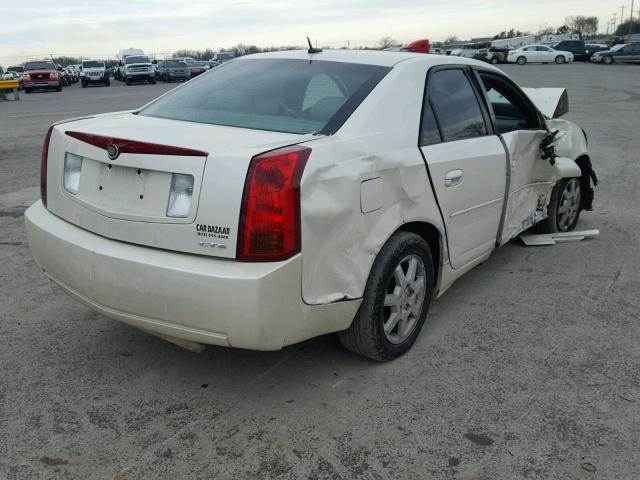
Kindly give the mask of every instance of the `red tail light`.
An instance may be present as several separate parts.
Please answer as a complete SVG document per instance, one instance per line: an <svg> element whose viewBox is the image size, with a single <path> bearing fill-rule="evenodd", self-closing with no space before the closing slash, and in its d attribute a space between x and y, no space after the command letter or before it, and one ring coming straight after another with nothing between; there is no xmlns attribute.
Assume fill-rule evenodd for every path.
<svg viewBox="0 0 640 480"><path fill-rule="evenodd" d="M249 167L244 189L240 219L237 253L238 259L242 261L279 261L287 259L300 251L301 245L300 206L300 181L307 161L312 151L309 147L291 146L257 155L253 158Z"/></svg>
<svg viewBox="0 0 640 480"><path fill-rule="evenodd" d="M48 154L50 138L55 124L50 126L44 139L41 160L40 187L41 194L41 198L42 202L45 207L47 206L47 172Z"/></svg>

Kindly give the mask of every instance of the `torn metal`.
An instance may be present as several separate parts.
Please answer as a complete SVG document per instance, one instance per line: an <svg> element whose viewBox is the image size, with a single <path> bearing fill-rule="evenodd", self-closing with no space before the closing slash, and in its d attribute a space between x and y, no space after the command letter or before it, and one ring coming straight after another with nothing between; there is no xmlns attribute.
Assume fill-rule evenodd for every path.
<svg viewBox="0 0 640 480"><path fill-rule="evenodd" d="M598 236L600 232L596 229L591 230L566 232L561 232L546 234L524 234L519 237L525 246L543 246L554 245L558 243L581 241L585 239L592 239Z"/></svg>

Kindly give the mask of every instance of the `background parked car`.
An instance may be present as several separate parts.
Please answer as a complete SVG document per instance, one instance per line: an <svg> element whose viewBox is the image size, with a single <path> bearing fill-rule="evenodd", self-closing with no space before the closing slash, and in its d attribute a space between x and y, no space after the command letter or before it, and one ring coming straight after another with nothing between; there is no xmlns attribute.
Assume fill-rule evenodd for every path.
<svg viewBox="0 0 640 480"><path fill-rule="evenodd" d="M130 85L134 82L148 82L154 84L156 83L155 73L153 71L152 63L146 55L131 55L125 57L123 65L121 65L119 71L123 81L128 85Z"/></svg>
<svg viewBox="0 0 640 480"><path fill-rule="evenodd" d="M65 87L71 85L71 81L70 77L62 65L58 64L56 64L56 68L58 72L61 83L63 87Z"/></svg>
<svg viewBox="0 0 640 480"><path fill-rule="evenodd" d="M14 71L7 71L2 75L1 79L4 80L18 80L19 82L19 89L23 89L24 87L21 75L18 72Z"/></svg>
<svg viewBox="0 0 640 480"><path fill-rule="evenodd" d="M592 56L597 52L608 50L609 48L607 45L603 44L585 44L586 53L588 60L591 60Z"/></svg>
<svg viewBox="0 0 640 480"><path fill-rule="evenodd" d="M190 77L190 69L185 62L173 59L170 59L158 62L157 76L160 80L167 82L175 81L187 81Z"/></svg>
<svg viewBox="0 0 640 480"><path fill-rule="evenodd" d="M582 40L565 40L560 42L553 45L552 48L559 51L566 51L571 52L574 56L575 61L588 61L588 56L586 52L585 42Z"/></svg>
<svg viewBox="0 0 640 480"><path fill-rule="evenodd" d="M46 89L44 90L54 89L58 92L62 91L63 84L56 66L51 61L31 61L24 64L23 80L25 93L29 94L33 91L39 89Z"/></svg>
<svg viewBox="0 0 640 480"><path fill-rule="evenodd" d="M516 63L520 65L523 65L527 63L550 63L554 62L559 64L572 62L574 59L573 53L566 51L559 51L545 45L530 45L509 51L507 58L507 63Z"/></svg>
<svg viewBox="0 0 640 480"><path fill-rule="evenodd" d="M190 57L184 57L180 58L176 58L172 59L181 61L185 63L189 69L190 73L190 77L194 77L200 74L205 72L208 68L206 68L202 65L207 62L200 62Z"/></svg>
<svg viewBox="0 0 640 480"><path fill-rule="evenodd" d="M106 68L104 62L99 60L83 60L81 67L81 82L82 88L86 88L90 84L102 84L105 86L110 86L110 81L109 76L106 72Z"/></svg>
<svg viewBox="0 0 640 480"><path fill-rule="evenodd" d="M613 47L609 50L595 52L591 58L591 62L609 64L616 63L623 63L627 62L634 63L640 63L640 43L632 43L630 44L619 44Z"/></svg>

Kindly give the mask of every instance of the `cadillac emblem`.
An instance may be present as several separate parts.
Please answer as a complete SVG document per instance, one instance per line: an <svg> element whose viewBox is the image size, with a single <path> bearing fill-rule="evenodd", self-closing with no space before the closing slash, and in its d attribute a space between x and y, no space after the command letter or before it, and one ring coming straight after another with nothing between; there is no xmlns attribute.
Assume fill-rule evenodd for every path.
<svg viewBox="0 0 640 480"><path fill-rule="evenodd" d="M119 155L119 150L116 144L109 144L107 147L107 151L109 159L111 160L115 160Z"/></svg>

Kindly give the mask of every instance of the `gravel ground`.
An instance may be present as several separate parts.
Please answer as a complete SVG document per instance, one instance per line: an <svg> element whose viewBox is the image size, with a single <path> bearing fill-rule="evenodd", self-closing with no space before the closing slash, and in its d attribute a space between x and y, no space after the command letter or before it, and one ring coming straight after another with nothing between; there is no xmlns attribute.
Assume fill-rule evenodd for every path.
<svg viewBox="0 0 640 480"><path fill-rule="evenodd" d="M595 212L584 214L578 228L599 228L602 234L593 241L527 249L516 241L499 250L491 259L459 280L443 298L433 303L428 322L411 353L389 364L372 364L343 350L334 336L321 337L277 352L265 353L209 347L202 355L190 352L96 314L67 297L38 270L25 243L22 212L38 195L40 148L48 124L57 119L135 107L171 88L166 84L80 88L76 84L60 93L23 94L20 102L0 102L0 339L0 478L155 479L159 478L318 479L640 479L640 297L639 216L640 87L638 66L573 64L509 66L503 68L523 86L566 86L570 93L571 119L586 129L601 186L596 191Z"/></svg>

